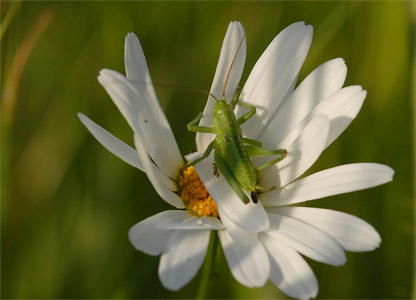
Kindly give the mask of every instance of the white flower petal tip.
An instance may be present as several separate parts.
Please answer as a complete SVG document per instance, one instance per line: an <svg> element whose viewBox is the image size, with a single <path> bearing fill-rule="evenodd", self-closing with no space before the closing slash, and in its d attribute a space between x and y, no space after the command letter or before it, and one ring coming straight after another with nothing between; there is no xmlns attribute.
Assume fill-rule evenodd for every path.
<svg viewBox="0 0 416 300"><path fill-rule="evenodd" d="M209 193L216 203L221 216L226 215L229 219L229 220L242 229L251 232L258 232L266 230L269 226L269 223L267 215L263 207L260 203L255 204L251 202L247 204L244 204L221 174L219 177L213 175L212 167L214 160L211 153L209 157L194 165L194 168ZM204 153L201 152L196 152L186 156L187 161L193 161L198 158Z"/></svg>
<svg viewBox="0 0 416 300"><path fill-rule="evenodd" d="M114 70L104 68L99 71L99 76L98 74L97 78L100 84L104 86L105 85L109 83L114 83L113 79L118 79L124 77L122 74Z"/></svg>
<svg viewBox="0 0 416 300"><path fill-rule="evenodd" d="M184 221L190 217L189 213L185 211L179 211L176 210L172 211L164 211L148 218L136 224L129 230L128 235L130 241L134 248L147 254L152 255L157 255L161 254L169 238L173 231L168 229L169 224L171 224Z"/></svg>
<svg viewBox="0 0 416 300"><path fill-rule="evenodd" d="M284 244L270 238L265 234L261 234L260 239L267 251L269 256L271 266L270 279L281 291L291 297L299 299L306 299L315 298L318 293L318 282L311 268L297 252Z"/></svg>
<svg viewBox="0 0 416 300"><path fill-rule="evenodd" d="M124 55L126 75L128 79L135 83L139 83L137 85L148 92L148 96L156 98L147 64L140 42L136 35L133 33L128 33L125 38L125 50Z"/></svg>
<svg viewBox="0 0 416 300"><path fill-rule="evenodd" d="M137 45L140 45L140 42L138 38L134 32L128 32L125 38L125 50L128 49L133 49L137 47Z"/></svg>
<svg viewBox="0 0 416 300"><path fill-rule="evenodd" d="M117 138L83 114L78 112L78 116L81 122L96 139L102 145L109 151L113 154L121 159L130 165L139 169L143 171L143 166L137 154L136 150L123 142Z"/></svg>
<svg viewBox="0 0 416 300"><path fill-rule="evenodd" d="M271 166L259 172L259 180L265 189L270 189L273 187L281 187L286 185L302 175L305 171L309 169L318 158L324 149L329 132L329 119L324 115L319 115L312 119L301 133L291 145L286 148L288 152L287 157L277 164Z"/></svg>
<svg viewBox="0 0 416 300"><path fill-rule="evenodd" d="M161 257L158 271L160 280L165 288L173 291L177 291L189 282L196 274L202 264L205 257L208 246L210 234L210 230L174 230L169 239L164 249Z"/></svg>
<svg viewBox="0 0 416 300"><path fill-rule="evenodd" d="M125 53L128 48L128 50L133 49L137 47L137 45L140 45L140 42L138 38L135 33L131 32L128 32L125 38Z"/></svg>
<svg viewBox="0 0 416 300"><path fill-rule="evenodd" d="M286 245L312 259L324 263L335 266L345 265L346 257L343 249L339 243L329 235L313 226L297 219L278 214L269 213L269 217L271 224L270 229L265 232L272 238Z"/></svg>
<svg viewBox="0 0 416 300"><path fill-rule="evenodd" d="M346 77L347 69L344 60L340 58L336 58L323 64L318 67L306 77L289 97L276 112L276 114L267 125L264 129L262 134L259 138L265 142L265 146L269 148L276 148L283 147L282 142L286 137L319 103L323 101L329 96L341 89Z"/></svg>
<svg viewBox="0 0 416 300"><path fill-rule="evenodd" d="M306 201L313 200L335 195L366 189L387 183L393 180L394 170L388 166L375 163L358 163L354 164L343 165L318 172L296 181L282 188L278 189L262 194L260 198L262 203L266 206L278 206L289 205Z"/></svg>
<svg viewBox="0 0 416 300"><path fill-rule="evenodd" d="M106 130L91 120L86 116L81 113L78 113L78 117L79 117L82 123L99 142L109 151L130 165L144 171L143 163L141 162L136 150L123 142L114 136ZM155 168L155 172L157 173L157 178L168 188L173 191L177 191L177 186L171 179L161 172L159 168Z"/></svg>
<svg viewBox="0 0 416 300"><path fill-rule="evenodd" d="M337 241L346 251L359 252L371 251L379 247L381 242L381 238L377 231L369 224L363 220L352 215L332 210L326 209L302 207L281 207L277 208L272 208L267 211L283 215L294 218L311 225L326 233Z"/></svg>
<svg viewBox="0 0 416 300"><path fill-rule="evenodd" d="M263 245L257 239L256 243L249 247L243 247L234 241L225 229L221 231L218 231L218 235L227 260L228 264L233 275L240 283L248 287L260 287L264 285L269 277L270 271L270 264L267 253Z"/></svg>
<svg viewBox="0 0 416 300"><path fill-rule="evenodd" d="M365 90L362 90L362 86L348 86L334 93L319 105L315 109L311 114L325 114L330 120L330 131L326 143L325 148L329 146L333 141L337 139L355 118L359 112L362 106L367 94Z"/></svg>

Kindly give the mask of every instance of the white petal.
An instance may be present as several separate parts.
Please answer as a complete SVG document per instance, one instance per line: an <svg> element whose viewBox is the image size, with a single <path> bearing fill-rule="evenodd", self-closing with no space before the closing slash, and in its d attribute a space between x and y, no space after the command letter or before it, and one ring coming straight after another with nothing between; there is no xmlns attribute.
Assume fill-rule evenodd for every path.
<svg viewBox="0 0 416 300"><path fill-rule="evenodd" d="M165 248L161 257L158 271L160 280L165 288L173 291L177 291L189 282L196 274L202 264L206 254L210 235L210 230L174 230Z"/></svg>
<svg viewBox="0 0 416 300"><path fill-rule="evenodd" d="M141 162L137 154L136 150L117 138L100 126L81 113L78 113L78 116L83 124L96 139L109 151L113 154L132 166L137 168L143 171L143 167Z"/></svg>
<svg viewBox="0 0 416 300"><path fill-rule="evenodd" d="M289 26L277 35L262 55L254 67L243 89L240 97L243 102L249 103L257 107L257 113L248 121L242 126L245 136L252 138L256 138L275 111L293 84L304 61L311 45L313 31L312 26L306 26L302 21ZM243 110L241 108L237 108L238 115L241 115Z"/></svg>
<svg viewBox="0 0 416 300"><path fill-rule="evenodd" d="M376 230L369 224L363 220L351 215L333 210L316 208L300 207L280 207L269 209L270 212L281 214L297 219L310 224L326 233L336 240L345 250L357 252L367 251L371 251L378 247L381 241L380 237Z"/></svg>
<svg viewBox="0 0 416 300"><path fill-rule="evenodd" d="M366 91L363 91L360 86L349 86L336 92L320 103L295 127L287 132L287 134L283 140L278 144L277 148L285 148L286 146L291 144L304 129L307 124L314 118L319 115L325 115L330 121L330 130L326 141L325 148L329 146L348 126L357 115L361 107L366 96Z"/></svg>
<svg viewBox="0 0 416 300"><path fill-rule="evenodd" d="M162 116L154 112L146 99L145 92L135 87L129 80L119 73L111 70L101 70L98 80L106 90L135 133L139 134L145 142L145 148L155 162L168 177L175 178L178 176L178 171L183 164L182 158L170 128L166 128L161 121Z"/></svg>
<svg viewBox="0 0 416 300"><path fill-rule="evenodd" d="M312 120L293 143L287 148L288 154L282 161L259 172L259 181L265 189L269 189L273 187L279 187L284 186L303 174L318 158L324 149L329 130L329 119L321 114Z"/></svg>
<svg viewBox="0 0 416 300"><path fill-rule="evenodd" d="M178 186L176 182L175 182L162 172L158 166L157 166L152 162L150 162L149 165L151 168L151 172L155 175L151 175L155 178L157 178L158 182L161 183L168 189L175 192L178 191ZM139 150L140 151L144 153L146 153L146 149L144 148L143 143L139 145L135 140L135 146L137 147L141 147L136 149L136 154L139 158L140 160L140 155L138 155Z"/></svg>
<svg viewBox="0 0 416 300"><path fill-rule="evenodd" d="M177 222L184 220L190 216L189 212L176 210L172 211L164 211L148 218L136 224L130 229L128 234L130 242L138 250L150 255L159 255L163 250L169 238L173 231L168 229L167 226L171 223Z"/></svg>
<svg viewBox="0 0 416 300"><path fill-rule="evenodd" d="M270 263L266 252L259 240L251 247L244 247L235 242L225 230L219 231L218 232L223 250L227 260L228 264L233 275L240 283L248 287L262 287L268 279L270 271Z"/></svg>
<svg viewBox="0 0 416 300"><path fill-rule="evenodd" d="M219 213L221 217L221 220L226 230L235 241L240 245L248 247L254 245L257 239L257 233L255 232L250 232L243 229L238 226L230 220L226 214L221 211L221 208L219 208Z"/></svg>
<svg viewBox="0 0 416 300"><path fill-rule="evenodd" d="M267 124L272 121L273 120L275 115L280 110L282 106L289 98L293 92L296 86L299 75L300 74L298 74L293 81L291 85L287 91L285 95L282 99L280 105L279 103L278 109L275 110L275 114L273 114L269 119ZM264 132L264 130L266 130L267 125L261 130L261 131L257 137L257 139L261 140L260 136L263 136Z"/></svg>
<svg viewBox="0 0 416 300"><path fill-rule="evenodd" d="M270 227L266 232L267 234L280 242L317 261L336 266L342 265L347 261L342 247L331 237L315 227L296 219L277 214L269 213Z"/></svg>
<svg viewBox="0 0 416 300"><path fill-rule="evenodd" d="M244 34L244 29L240 22L235 21L230 23L222 45L220 56L211 88L210 93L212 94L219 100L223 98L223 90L230 68L231 64L235 58L228 80L226 88L225 98L230 102L239 82L243 71L246 55L246 38L242 41ZM210 95L209 97L203 113L203 116L199 124L202 126L210 126L212 122L214 100ZM196 139L197 149L201 151L205 150L209 143L213 138L213 134L201 133L196 133ZM236 53L241 41L242 43L237 55L235 59Z"/></svg>
<svg viewBox="0 0 416 300"><path fill-rule="evenodd" d="M264 234L260 234L260 238L269 255L271 267L270 276L271 281L282 291L289 296L299 299L306 299L315 298L318 292L318 282L312 270L302 257L295 251L289 247L275 240Z"/></svg>
<svg viewBox="0 0 416 300"><path fill-rule="evenodd" d="M170 126L157 98L143 51L137 36L133 33L128 33L125 39L125 66L127 78L136 86L137 90L141 96L141 99L147 102L155 118L159 123L157 127L158 131L153 132L157 137L159 139L163 139L168 146L169 144L169 151L171 152L164 155L171 158L173 162L181 163L181 155L176 143L175 139Z"/></svg>
<svg viewBox="0 0 416 300"><path fill-rule="evenodd" d="M137 93L133 88L128 89L130 88L123 82L127 82L127 79L122 75L114 71L105 69L100 71L100 75L98 76L98 80L100 83L106 90L134 132L139 132L138 122L137 117L139 114L138 101L133 101L138 98Z"/></svg>
<svg viewBox="0 0 416 300"><path fill-rule="evenodd" d="M277 112L272 116L270 121L264 129L262 134L259 138L264 142L263 146L267 148L275 149L283 140L290 131L293 128L315 108L317 104L324 100L332 94L341 89L346 77L347 69L343 60L339 58L328 61L321 65L305 78L302 82L290 96L281 106Z"/></svg>
<svg viewBox="0 0 416 300"><path fill-rule="evenodd" d="M147 84L154 91L150 75L145 57L139 40L134 33L128 33L125 39L125 54L124 52L125 67L127 78L133 82L139 83L144 85Z"/></svg>
<svg viewBox="0 0 416 300"><path fill-rule="evenodd" d="M217 218L204 216L202 217L197 217L191 214L189 214L189 218L181 222L173 223L169 224L168 229L194 230L220 230L225 229L223 225Z"/></svg>
<svg viewBox="0 0 416 300"><path fill-rule="evenodd" d="M183 208L185 207L182 200L178 195L168 188L163 184L163 180L159 179L162 174L157 170L159 169L150 159L148 155L144 149L143 143L140 137L135 133L134 139L137 151L141 161L142 161L146 174L159 196L163 199L168 203L178 208Z"/></svg>
<svg viewBox="0 0 416 300"><path fill-rule="evenodd" d="M244 204L229 185L222 175L218 177L213 174L213 157L212 153L209 157L194 165L195 170L209 193L216 203L219 211L226 215L234 223L242 229L252 232L259 232L268 228L269 224L266 212L260 203L256 204L252 203ZM202 155L199 151L186 156L186 159L191 162Z"/></svg>
<svg viewBox="0 0 416 300"><path fill-rule="evenodd" d="M374 163L358 163L339 166L318 172L296 181L282 188L265 193L261 195L261 200L264 205L269 206L277 206L288 205L311 200L318 199L334 195L361 190L373 187L392 181L394 170L387 166Z"/></svg>
<svg viewBox="0 0 416 300"><path fill-rule="evenodd" d="M353 120L354 120L361 108L367 93L365 90L362 90L361 86L351 86L342 89L327 100L330 102L332 98L332 104L327 106L322 103L322 111L318 112L318 114L325 114L330 120L330 129L325 147L326 148L335 140L340 136ZM316 109L319 110L320 106Z"/></svg>

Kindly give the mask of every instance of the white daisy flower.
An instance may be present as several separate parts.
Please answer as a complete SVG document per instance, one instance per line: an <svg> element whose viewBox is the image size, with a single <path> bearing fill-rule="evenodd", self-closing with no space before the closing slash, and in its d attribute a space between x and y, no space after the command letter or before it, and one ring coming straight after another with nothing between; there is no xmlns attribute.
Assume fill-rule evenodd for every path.
<svg viewBox="0 0 416 300"><path fill-rule="evenodd" d="M162 283L167 289L178 290L193 278L204 260L211 230L217 230L231 272L238 281L248 287L261 287L269 278L287 295L297 298L316 297L318 289L316 277L299 253L318 261L334 265L345 264L345 251L370 251L379 246L380 237L371 225L351 215L324 209L285 206L301 202L372 187L391 181L394 172L390 167L370 163L339 166L297 180L316 160L324 149L341 134L358 113L366 94L359 86L342 88L346 75L346 68L342 59L334 59L318 67L294 90L297 76L310 47L312 36L312 27L300 22L289 26L275 38L254 67L242 91L240 99L257 107L257 114L242 126L244 136L261 141L267 149L288 149L288 155L283 161L259 172L258 183L268 191L259 195L260 203L244 205L222 176L217 177L212 174L212 156L187 169L181 174L184 164L171 130L151 84L151 79L140 43L134 34L127 34L125 48L125 62L127 78L115 71L102 70L98 78L134 131L135 150L80 113L81 121L103 146L129 164L145 172L158 193L164 200L178 209L159 213L133 226L129 233L130 240L137 249L151 255L161 255L159 274ZM222 91L229 69L245 31L239 22L231 22L225 37L213 83L210 92L218 98L222 98ZM246 53L245 39L236 58L228 80L225 96L230 101L242 74ZM198 152L185 156L189 162L201 156L214 136L198 133L196 139ZM212 119L213 98L209 97L200 125L209 126ZM252 162L259 165L263 160L258 159ZM237 117L243 112L237 107Z"/></svg>

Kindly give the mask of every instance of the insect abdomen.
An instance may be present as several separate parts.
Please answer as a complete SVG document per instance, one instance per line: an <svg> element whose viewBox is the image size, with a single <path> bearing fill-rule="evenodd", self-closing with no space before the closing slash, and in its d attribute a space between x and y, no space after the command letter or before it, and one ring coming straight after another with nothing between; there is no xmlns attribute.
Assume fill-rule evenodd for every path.
<svg viewBox="0 0 416 300"><path fill-rule="evenodd" d="M244 144L242 138L242 132L231 107L226 104L225 101L219 101L215 104L213 122L214 128L218 129L216 133L216 145L220 150L234 176L240 185L245 189L251 192L255 192L257 181L255 170L247 153L244 147Z"/></svg>

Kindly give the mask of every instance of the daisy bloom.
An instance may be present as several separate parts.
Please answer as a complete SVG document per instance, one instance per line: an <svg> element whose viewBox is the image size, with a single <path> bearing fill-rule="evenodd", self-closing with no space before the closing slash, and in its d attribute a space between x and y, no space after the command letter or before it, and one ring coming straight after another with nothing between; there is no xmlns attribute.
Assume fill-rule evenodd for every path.
<svg viewBox="0 0 416 300"><path fill-rule="evenodd" d="M344 251L370 251L379 246L381 239L373 227L364 221L351 215L327 209L287 206L293 204L372 187L391 181L394 173L390 167L372 163L349 164L329 169L298 179L317 159L320 155L348 126L360 109L367 93L359 86L342 87L346 77L346 66L342 59L334 59L319 66L295 88L299 71L308 53L312 38L312 27L299 22L287 27L273 40L255 65L240 95L240 100L256 106L258 112L242 126L243 136L263 142L266 149L287 149L288 155L284 160L258 172L258 184L266 190L259 195L259 203L244 205L222 176L214 176L212 171L213 155L190 167L186 167L168 122L157 100L140 42L134 34L127 34L125 46L125 58L126 76L111 70L102 70L98 78L134 132L135 150L80 113L81 121L99 142L111 152L129 164L145 172L161 198L176 208L150 217L133 226L129 232L130 241L136 249L151 255L160 255L159 277L163 285L170 290L179 290L195 276L205 257L212 229L216 231L231 271L236 280L248 287L260 287L269 279L288 296L303 299L316 297L318 290L316 277L301 255L335 266L344 264L346 260ZM210 93L220 99L233 60L224 97L230 101L242 75L246 53L245 38L239 51L237 49L244 35L244 30L240 22L231 22L227 30ZM196 133L197 152L186 156L186 161L192 161L201 156L213 138L212 134ZM200 126L211 126L213 100L210 96L200 122ZM252 161L255 166L262 164L268 158L257 158ZM244 113L244 109L237 106L235 111L238 118Z"/></svg>

